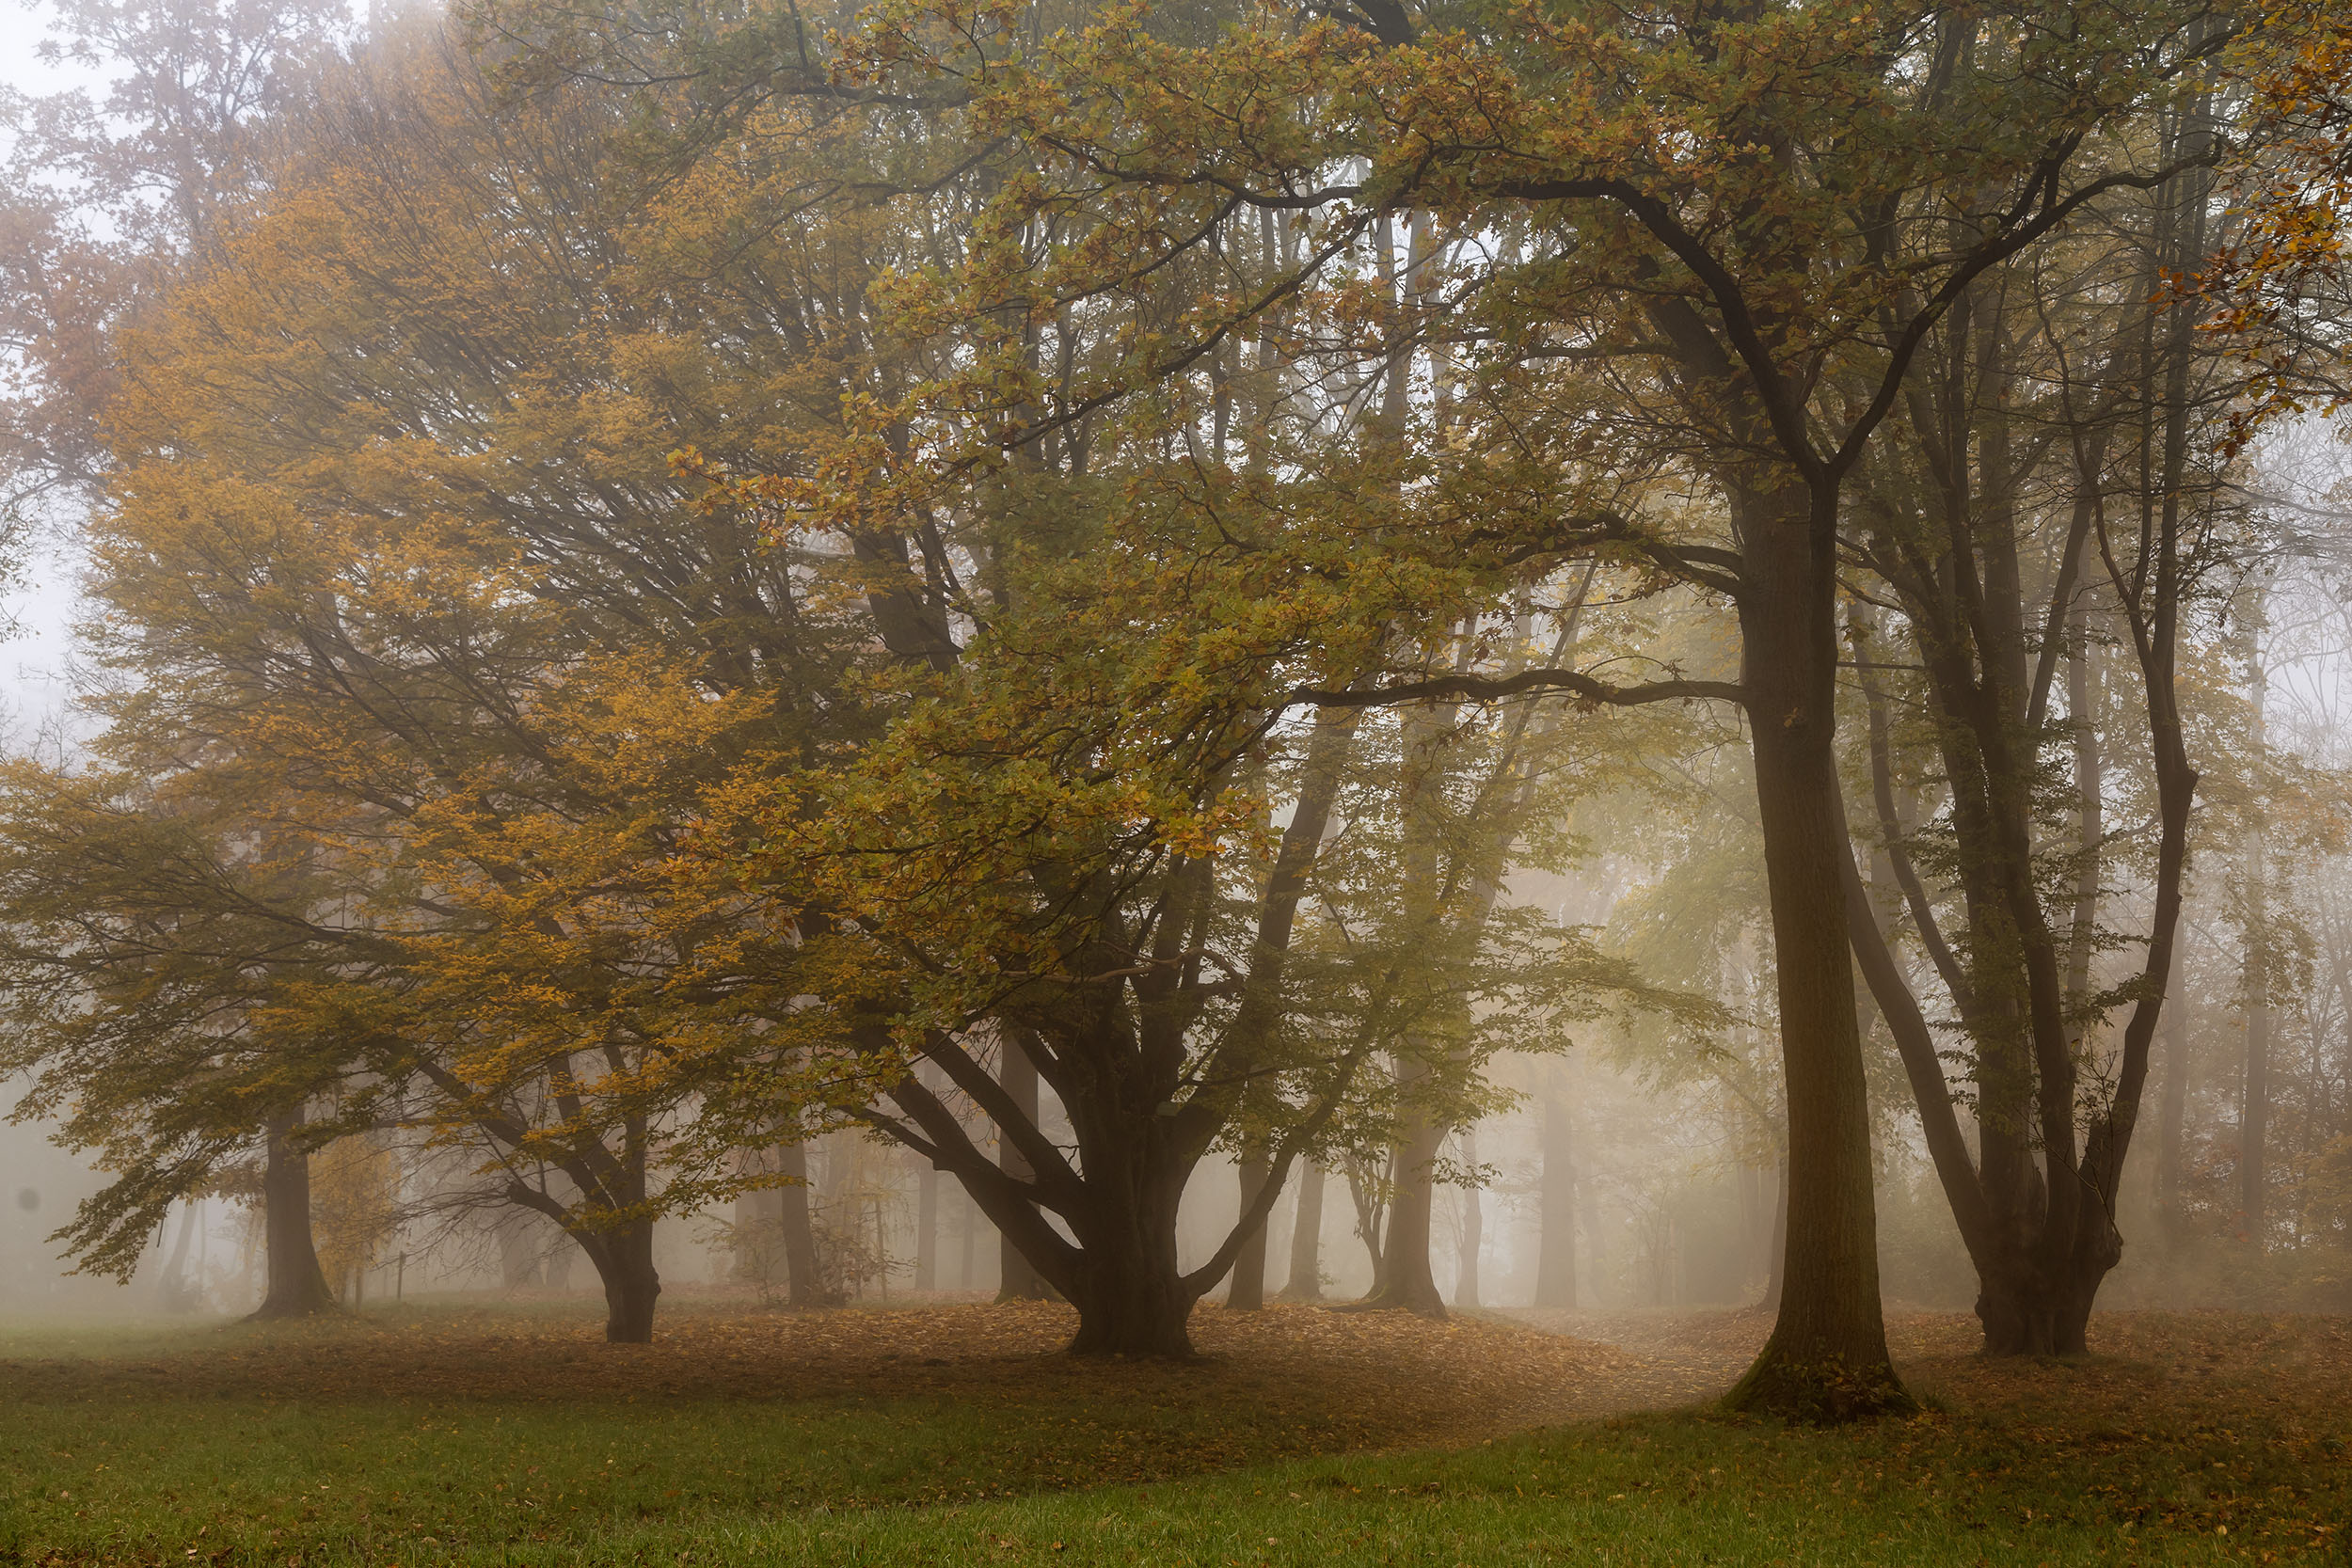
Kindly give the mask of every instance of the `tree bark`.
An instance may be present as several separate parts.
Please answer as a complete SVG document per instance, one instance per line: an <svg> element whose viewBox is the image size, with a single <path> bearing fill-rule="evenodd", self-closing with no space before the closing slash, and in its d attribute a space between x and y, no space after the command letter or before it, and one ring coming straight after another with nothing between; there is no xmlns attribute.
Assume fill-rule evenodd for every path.
<svg viewBox="0 0 2352 1568"><path fill-rule="evenodd" d="M541 1252L532 1232L536 1228L532 1212L516 1206L501 1213L494 1228L499 1249L502 1287L510 1290L541 1284Z"/></svg>
<svg viewBox="0 0 2352 1568"><path fill-rule="evenodd" d="M977 1243L980 1224L980 1214L966 1194L961 1196L961 1208L959 1289L965 1291L974 1290L976 1282Z"/></svg>
<svg viewBox="0 0 2352 1568"><path fill-rule="evenodd" d="M1472 1184L1462 1187L1461 1231L1457 1252L1456 1284L1454 1304L1455 1309L1476 1309L1481 1306L1479 1284L1479 1257L1483 1244L1483 1215L1478 1186ZM1477 1160L1474 1133L1466 1130L1463 1135L1464 1160L1475 1171Z"/></svg>
<svg viewBox="0 0 2352 1568"><path fill-rule="evenodd" d="M917 1228L914 1289L919 1291L934 1291L937 1288L939 1184L938 1170L926 1163L920 1169L918 1179Z"/></svg>
<svg viewBox="0 0 2352 1568"><path fill-rule="evenodd" d="M200 1283L193 1286L187 1276L187 1259L192 1240L198 1228L199 1199L183 1199L183 1219L171 1254L164 1265L158 1287L159 1304L166 1312L180 1313L194 1309L201 1296Z"/></svg>
<svg viewBox="0 0 2352 1568"><path fill-rule="evenodd" d="M1301 1175L1289 1254L1289 1273L1279 1299L1311 1303L1321 1300L1320 1248L1326 1173L1321 1164L1308 1162Z"/></svg>
<svg viewBox="0 0 2352 1568"><path fill-rule="evenodd" d="M1788 1225L1782 1301L1772 1335L1727 1402L1729 1406L1811 1420L1840 1420L1913 1406L1890 1365L1880 1303L1867 1094L1854 1003L1845 879L1854 876L1834 748L1836 645L1835 580L1836 485L1825 483L1749 499L1738 508L1747 592L1741 597L1742 672L1772 923L1788 1129Z"/></svg>
<svg viewBox="0 0 2352 1568"><path fill-rule="evenodd" d="M788 1180L777 1191L781 1242L787 1265L788 1304L796 1308L831 1305L825 1283L821 1278L811 1212L807 1150L805 1144L795 1140L778 1147L778 1169Z"/></svg>
<svg viewBox="0 0 2352 1568"><path fill-rule="evenodd" d="M1385 1237L1377 1254L1377 1278L1373 1291L1353 1307L1367 1310L1406 1310L1442 1320L1447 1310L1435 1282L1431 1255L1434 1206L1434 1168L1442 1135L1420 1112L1407 1112L1405 1136L1396 1148ZM1407 1068L1406 1077L1427 1069Z"/></svg>
<svg viewBox="0 0 2352 1568"><path fill-rule="evenodd" d="M1008 1038L1001 1045L999 1080L1008 1097L1031 1126L1037 1125L1040 1107L1039 1077L1034 1063L1018 1044ZM1002 1229L999 1302L1047 1299L1050 1294L1047 1283L1025 1253L1009 1229ZM1014 1139L1000 1136L1000 1168L1012 1180L1025 1182L1034 1176L1032 1165Z"/></svg>
<svg viewBox="0 0 2352 1568"><path fill-rule="evenodd" d="M1574 1310L1577 1305L1576 1241L1578 1215L1577 1174L1574 1161L1573 1128L1565 1100L1555 1092L1547 1094L1544 1102L1543 1163L1539 1196L1539 1256L1534 1306Z"/></svg>
<svg viewBox="0 0 2352 1568"><path fill-rule="evenodd" d="M2244 1236L2257 1254L2265 1250L2266 1221L2266 1177L2268 1087L2271 1051L2270 986L2271 954L2264 824L2258 804L2250 826L2247 860L2246 1049L2241 1116L2239 1172L2241 1222ZM2250 660L2251 747L2259 768L2266 748L2265 674L2257 642Z"/></svg>
<svg viewBox="0 0 2352 1568"><path fill-rule="evenodd" d="M652 1341L657 1299L661 1288L653 1259L654 1227L651 1221L641 1221L579 1236L581 1247L598 1272L608 1307L607 1342L644 1344Z"/></svg>
<svg viewBox="0 0 2352 1568"><path fill-rule="evenodd" d="M2181 1199L2181 1181L2188 1063L2187 998L2178 994L2171 999L2166 1020L2165 1076L2160 1101L2155 1187L2157 1228L2169 1250L2178 1251L2186 1242L2186 1221Z"/></svg>
<svg viewBox="0 0 2352 1568"><path fill-rule="evenodd" d="M1265 1301L1267 1227L1263 1221L1247 1233L1234 1263L1226 1303L1230 1310L1262 1310ZM1252 1144L1237 1166L1241 1209L1246 1212L1256 1201L1270 1176L1271 1164L1263 1146Z"/></svg>
<svg viewBox="0 0 2352 1568"><path fill-rule="evenodd" d="M304 1316L334 1310L336 1303L319 1263L312 1236L308 1155L291 1146L291 1135L302 1124L299 1113L272 1119L267 1125L263 1195L267 1284L264 1298L253 1317L268 1319Z"/></svg>

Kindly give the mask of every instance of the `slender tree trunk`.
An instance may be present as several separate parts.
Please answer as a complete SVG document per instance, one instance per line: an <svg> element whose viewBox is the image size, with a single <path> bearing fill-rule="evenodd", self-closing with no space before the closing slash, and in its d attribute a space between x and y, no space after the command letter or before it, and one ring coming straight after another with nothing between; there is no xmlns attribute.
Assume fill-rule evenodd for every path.
<svg viewBox="0 0 2352 1568"><path fill-rule="evenodd" d="M1388 1204L1388 1189L1392 1188L1396 1155L1392 1148L1387 1152L1385 1172L1359 1160L1350 1160L1345 1166L1351 1203L1356 1214L1358 1236L1365 1247L1373 1279L1368 1297L1378 1297L1385 1291L1388 1273L1382 1248Z"/></svg>
<svg viewBox="0 0 2352 1568"><path fill-rule="evenodd" d="M182 1223L171 1253L164 1267L158 1289L159 1304L166 1312L179 1313L194 1309L200 1292L187 1279L187 1260L192 1240L198 1228L198 1199L183 1199Z"/></svg>
<svg viewBox="0 0 2352 1568"><path fill-rule="evenodd" d="M1834 574L1836 488L1826 484L1762 499L1740 518L1747 589L1741 602L1742 670L1775 946L1778 1006L1788 1117L1788 1226L1784 1289L1774 1329L1755 1365L1728 1397L1730 1406L1811 1419L1845 1419L1913 1404L1891 1368L1881 1311L1867 1092L1854 1006L1845 879L1853 874L1834 744L1837 647Z"/></svg>
<svg viewBox="0 0 2352 1568"><path fill-rule="evenodd" d="M1763 1309L1778 1313L1783 1293L1787 1247L1788 1206L1788 1186L1786 1159L1775 1171L1774 1205L1768 1258L1768 1273L1765 1295L1761 1304Z"/></svg>
<svg viewBox="0 0 2352 1568"><path fill-rule="evenodd" d="M1573 1127L1565 1100L1555 1090L1544 1099L1542 1173L1539 1193L1539 1251L1534 1307L1573 1309L1577 1307L1576 1237L1578 1221L1578 1188L1573 1142Z"/></svg>
<svg viewBox="0 0 2352 1568"><path fill-rule="evenodd" d="M1320 1248L1326 1173L1320 1164L1307 1163L1301 1174L1289 1255L1289 1274L1280 1299L1306 1302L1321 1301Z"/></svg>
<svg viewBox="0 0 2352 1568"><path fill-rule="evenodd" d="M1033 1126L1037 1124L1040 1106L1039 1077L1034 1064L1019 1045L1009 1038L1002 1043L999 1068L1000 1083L1012 1102ZM999 1301L1043 1300L1051 1294L1047 1283L1019 1248L1009 1231L1002 1234ZM1030 1163L1011 1138L1000 1137L1000 1168L1014 1180L1027 1180L1033 1174Z"/></svg>
<svg viewBox="0 0 2352 1568"><path fill-rule="evenodd" d="M914 1289L919 1291L934 1291L937 1288L939 1176L936 1168L927 1164L919 1171L916 1253Z"/></svg>
<svg viewBox="0 0 2352 1568"><path fill-rule="evenodd" d="M1483 1239L1483 1215L1478 1186L1467 1185L1461 1188L1461 1231L1457 1252L1456 1285L1454 1306L1457 1309L1475 1309L1480 1307L1479 1266ZM1477 1162L1474 1132L1467 1131L1463 1133L1464 1160L1474 1171Z"/></svg>
<svg viewBox="0 0 2352 1568"><path fill-rule="evenodd" d="M514 1206L501 1214L495 1227L503 1287L510 1290L541 1284L541 1256L533 1232L538 1227L533 1211Z"/></svg>
<svg viewBox="0 0 2352 1568"><path fill-rule="evenodd" d="M2240 1135L2240 1203L2244 1234L2257 1254L2265 1250L2266 1236L2266 1157L2271 1044L2270 992L2271 945L2268 916L2267 870L2263 821L2258 808L2249 833L2247 901L2246 1047ZM2250 684L2253 753L2261 760L2266 744L2265 689L2265 676L2258 650L2251 661Z"/></svg>
<svg viewBox="0 0 2352 1568"><path fill-rule="evenodd" d="M291 1135L302 1123L296 1113L268 1122L263 1193L267 1287L263 1302L253 1315L259 1319L303 1316L333 1310L336 1304L318 1259L312 1236L310 1183L307 1154L290 1146Z"/></svg>
<svg viewBox="0 0 2352 1568"><path fill-rule="evenodd" d="M959 1188L962 1221L960 1233L960 1256L959 1289L964 1291L974 1291L976 1283L977 1244L981 1217L977 1207Z"/></svg>
<svg viewBox="0 0 2352 1568"><path fill-rule="evenodd" d="M1226 1304L1229 1309L1256 1310L1263 1308L1265 1299L1267 1228L1263 1222L1248 1234L1234 1263ZM1262 1145L1251 1145L1237 1166L1241 1207L1245 1211L1259 1198L1272 1168L1268 1153Z"/></svg>
<svg viewBox="0 0 2352 1568"><path fill-rule="evenodd" d="M2155 1183L2158 1231L2169 1250L2177 1252L2186 1242L2186 1222L2180 1196L2188 1062L2187 1002L2184 994L2171 997L2165 1021L2165 1075L2160 1101Z"/></svg>
<svg viewBox="0 0 2352 1568"><path fill-rule="evenodd" d="M787 1275L787 1302L796 1308L830 1305L825 1282L821 1279L811 1211L807 1149L805 1143L795 1141L778 1146L778 1170L788 1181L777 1190L781 1241Z"/></svg>

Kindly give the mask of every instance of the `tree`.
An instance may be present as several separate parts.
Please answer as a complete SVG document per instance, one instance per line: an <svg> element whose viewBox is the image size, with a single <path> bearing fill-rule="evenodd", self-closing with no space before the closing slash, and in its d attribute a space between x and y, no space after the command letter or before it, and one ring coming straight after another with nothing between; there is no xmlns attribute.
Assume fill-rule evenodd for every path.
<svg viewBox="0 0 2352 1568"><path fill-rule="evenodd" d="M618 124L612 103L577 92L521 118L491 114L488 84L427 34L394 40L309 123L306 157L258 217L133 341L131 389L114 404L115 467L93 585L118 634L97 648L126 683L97 705L107 724L86 777L26 768L10 781L23 820L10 908L25 1063L61 1098L167 1054L171 1067L123 1082L123 1177L82 1224L96 1258L259 1126L252 1101L204 1097L215 1021L233 1018L256 1052L250 1071L286 1102L324 1107L305 1139L374 1126L454 1141L476 1156L475 1191L542 1212L572 1233L606 1279L612 1338L647 1338L656 1293L650 1227L660 1204L731 1190L732 1150L797 1108L789 935L718 867L677 852L729 782L789 765L809 737L804 678L831 679L846 657L821 615L799 615L793 566L743 520L704 513L667 459L692 419L725 419L701 360L628 310L596 148ZM686 1113L751 1057L768 1092ZM113 856L103 879L76 857Z"/></svg>
<svg viewBox="0 0 2352 1568"><path fill-rule="evenodd" d="M1734 1403L1833 1416L1903 1406L1878 1314L1866 1094L1845 928L1848 850L1836 768L1837 536L1848 487L1940 319L1979 279L2053 235L2107 192L2163 184L2176 166L2115 132L2145 116L2216 44L2170 8L2102 16L2021 5L1963 19L1935 8L1709 7L1638 28L1606 8L1491 18L1468 7L1428 20L1382 3L1293 31L1243 27L1207 47L1166 41L1123 21L1028 47L996 12L911 7L882 13L856 61L866 82L905 62L970 91L985 123L1023 134L1046 168L1012 191L1020 211L1087 222L1051 251L1004 250L969 273L969 311L1042 316L1209 242L1223 215L1250 209L1301 214L1312 223L1300 269L1200 303L1177 331L1155 323L1087 394L1023 420L1042 428L1190 369L1253 316L1362 260L1376 225L1426 214L1450 287L1370 352L1391 362L1414 332L1483 347L1498 382L1561 387L1549 430L1526 416L1464 449L1473 461L1549 438L1528 479L1534 501L1473 534L1528 562L1607 545L1730 601L1741 634L1738 680L1619 686L1574 669L1526 671L1513 680L1423 671L1359 693L1313 685L1301 700L1390 702L1562 686L1597 702L1697 697L1739 704L1747 713L1772 900L1790 1124L1788 1265L1777 1329ZM1711 516L1698 529L1593 505L1596 470L1627 477L1641 464L1703 488ZM1628 447L1597 451L1590 437L1604 427Z"/></svg>

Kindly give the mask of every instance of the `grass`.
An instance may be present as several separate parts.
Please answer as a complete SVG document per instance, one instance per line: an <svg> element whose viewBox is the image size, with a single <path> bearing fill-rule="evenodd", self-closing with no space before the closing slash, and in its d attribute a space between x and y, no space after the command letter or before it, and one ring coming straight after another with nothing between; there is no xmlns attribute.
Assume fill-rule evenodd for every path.
<svg viewBox="0 0 2352 1568"><path fill-rule="evenodd" d="M2137 1321L2117 1335L2128 1357L2021 1367L1926 1355L1906 1369L1940 1407L1915 1420L1812 1433L1678 1413L1578 1423L1416 1451L1315 1451L1397 1442L1346 1412L1324 1421L1245 1347L1209 1370L1073 1368L1066 1361L975 1356L876 1378L860 1370L892 1352L830 1341L803 1395L727 1398L638 1363L639 1393L519 1384L488 1397L405 1397L364 1354L391 1326L1 1338L0 1562L283 1564L867 1563L1432 1564L2352 1561L2341 1543L2352 1493L2343 1332L2323 1321L2191 1319ZM421 1356L525 1355L477 1317L412 1328ZM1384 1355L1408 1405L1434 1367L1392 1349ZM1522 1341L1533 1358L1559 1342L1499 1330L1477 1341L1482 1360Z"/></svg>

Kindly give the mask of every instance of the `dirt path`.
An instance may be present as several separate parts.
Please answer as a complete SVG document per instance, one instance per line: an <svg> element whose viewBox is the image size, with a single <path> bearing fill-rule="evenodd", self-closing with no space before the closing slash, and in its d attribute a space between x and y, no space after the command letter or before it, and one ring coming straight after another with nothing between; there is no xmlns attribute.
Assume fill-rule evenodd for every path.
<svg viewBox="0 0 2352 1568"><path fill-rule="evenodd" d="M1561 1392L1557 1420L1692 1405L1718 1397L1733 1386L1759 1350L1772 1326L1772 1316L1758 1309L1697 1311L1677 1310L1595 1312L1550 1309L1518 1309L1493 1314L1500 1319L1542 1332L1609 1347L1615 1354L1595 1360L1594 1377Z"/></svg>

